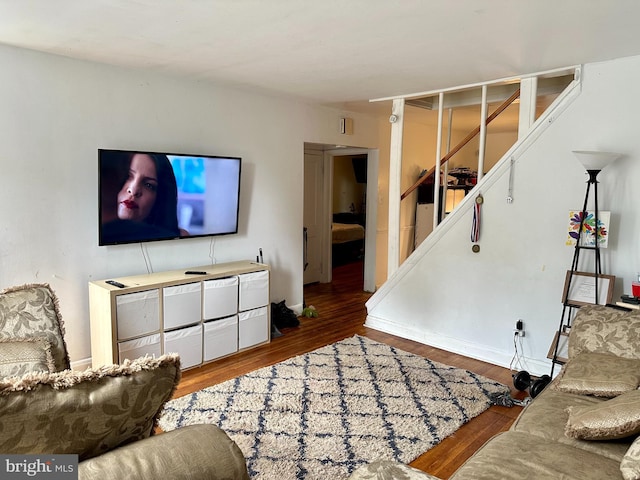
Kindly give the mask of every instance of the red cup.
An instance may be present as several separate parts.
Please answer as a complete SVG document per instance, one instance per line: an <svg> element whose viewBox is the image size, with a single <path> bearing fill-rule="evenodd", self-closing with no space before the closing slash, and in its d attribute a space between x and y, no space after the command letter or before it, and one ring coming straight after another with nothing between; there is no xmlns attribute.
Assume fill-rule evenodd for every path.
<svg viewBox="0 0 640 480"><path fill-rule="evenodd" d="M640 297L640 282L632 282L632 295L635 297Z"/></svg>

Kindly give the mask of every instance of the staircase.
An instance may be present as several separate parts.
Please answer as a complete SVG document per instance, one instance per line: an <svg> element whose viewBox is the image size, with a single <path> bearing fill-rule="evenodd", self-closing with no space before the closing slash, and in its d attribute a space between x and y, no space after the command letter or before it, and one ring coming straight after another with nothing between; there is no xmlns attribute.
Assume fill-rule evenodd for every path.
<svg viewBox="0 0 640 480"><path fill-rule="evenodd" d="M451 201L448 195L450 184L448 172L450 165L457 167L464 166L466 171L473 172L473 183L480 182L485 175L507 158L513 163L513 155L518 151L516 145L525 141L534 128L539 129L552 110L556 110L568 91L579 86L580 67L569 67L562 69L535 74L527 77L497 80L487 83L413 95L393 99L393 109L391 117L391 148L389 188L389 224L388 279L411 252L414 242L402 237L408 229L407 219L416 219L417 188L421 187L422 194L430 181L429 189L441 184L441 195L436 195L433 190L428 194L434 204L432 221L426 231L431 231L457 207L457 200ZM413 162L417 149L405 156L407 144L415 143L408 134L403 133L404 119L416 114L417 108L437 119L436 145L420 145L419 163ZM490 150L492 136L487 128L495 119L500 131L510 130L513 135L511 148L501 146ZM435 163L428 167L423 166L426 160L421 151L431 149ZM452 132L469 132L451 148ZM451 186L451 190L463 188L465 193L470 193L472 184ZM471 147L475 147L476 165L468 158ZM400 194L400 185L407 182L408 177L413 184ZM417 169L423 170L418 178L409 176ZM443 118L445 108L449 114L446 126ZM474 128L469 128L470 122L476 123ZM490 115L487 110L494 107Z"/></svg>
<svg viewBox="0 0 640 480"><path fill-rule="evenodd" d="M580 68L575 66L575 77L525 131L521 129L517 140L496 163L483 174L482 154L478 161L478 182L454 209L439 222L434 218L435 229L395 270L389 269L388 279L366 303L368 315L366 326L463 355L508 366L509 360L504 353L510 351L508 343L489 351L479 342L469 340L487 334L487 322L473 322L472 317L482 314L483 295L494 289L497 296L504 282L510 283L521 275L537 276L545 273L528 273L518 259L527 259L527 239L525 230L511 231L503 226L512 218L521 218L525 203L530 203L533 196L543 193L536 187L525 180L528 173L535 165L532 159L537 141L579 95L581 89ZM480 193L483 197L481 231L477 245L479 251L472 250L470 239L471 222L476 198ZM499 316L512 316L524 305L511 305L508 297L498 302L504 310ZM437 177L447 155L441 155L442 146L439 140L434 171ZM389 245L390 256L398 252L392 243L400 238L390 230L394 220L390 218ZM400 212L401 194L391 199L392 182L401 180L399 175L390 179L390 204L396 203ZM513 269L513 275L491 276L495 272L491 265L499 265L499 271ZM392 163L400 159L394 158L394 147L399 143L397 137L391 141ZM440 118L444 110L442 92L438 92ZM541 218L537 225L535 220L530 228L545 229L544 222ZM404 112L396 110L400 102L394 100L394 113L401 119ZM510 195L514 174L516 188L510 201L506 198ZM479 135L486 135L486 124L480 128ZM465 328L465 335L458 335L457 328ZM390 205L390 217L396 210L395 205ZM412 199L410 191L404 197L406 202ZM495 315L495 304L488 311ZM535 305L526 305L527 310L535 309ZM440 120L438 138L442 140ZM549 342L546 337L537 341ZM526 97L521 99L520 108L525 101ZM528 342L536 342L534 338L528 338ZM527 216L531 209L526 207Z"/></svg>

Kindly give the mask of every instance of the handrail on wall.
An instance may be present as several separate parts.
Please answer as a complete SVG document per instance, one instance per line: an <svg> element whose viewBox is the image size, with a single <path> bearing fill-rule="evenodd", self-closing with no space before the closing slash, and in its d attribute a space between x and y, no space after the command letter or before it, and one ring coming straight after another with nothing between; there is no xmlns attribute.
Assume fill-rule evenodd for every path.
<svg viewBox="0 0 640 480"><path fill-rule="evenodd" d="M458 144L445 155L441 161L441 165L443 165L467 144L477 135L480 133L481 127L480 125L473 130ZM491 115L487 117L485 125L487 125L496 118L520 96L521 89L519 87L515 92L498 107ZM403 200L427 180L430 175L434 173L436 167L435 166L430 169L422 176L410 187L401 195L401 200Z"/></svg>

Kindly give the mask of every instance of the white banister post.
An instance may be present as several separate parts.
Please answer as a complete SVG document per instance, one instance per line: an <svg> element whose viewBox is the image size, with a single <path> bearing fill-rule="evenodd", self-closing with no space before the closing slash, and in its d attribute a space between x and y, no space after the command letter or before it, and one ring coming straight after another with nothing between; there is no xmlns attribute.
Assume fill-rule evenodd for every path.
<svg viewBox="0 0 640 480"><path fill-rule="evenodd" d="M487 118L487 86L486 84L482 86L481 115L480 131L478 164L477 179L478 183L483 177L486 140L487 123L486 125Z"/></svg>
<svg viewBox="0 0 640 480"><path fill-rule="evenodd" d="M444 177L443 186L442 201L442 205L440 208L441 214L440 218L444 218L446 213L447 192L448 188L448 178L449 162L447 161L444 166L443 171ZM447 133L446 154L449 154L451 147L452 128L453 114L453 109L449 107L448 112L448 129Z"/></svg>
<svg viewBox="0 0 640 480"><path fill-rule="evenodd" d="M440 197L439 193L440 189L441 166L442 136L442 132L444 101L444 92L440 92L439 95L438 116L437 135L436 151L434 183L434 201L433 224L434 229L438 226L440 203Z"/></svg>
<svg viewBox="0 0 640 480"><path fill-rule="evenodd" d="M530 130L535 120L537 97L537 85L538 81L537 77L530 77L521 79L520 86L521 91L520 98L519 114L518 135L518 139L523 138Z"/></svg>
<svg viewBox="0 0 640 480"><path fill-rule="evenodd" d="M391 127L390 152L389 189L388 238L388 259L387 278L390 278L393 273L398 269L400 256L400 223L401 201L401 182L402 160L403 128L405 99L393 99L392 114L390 117Z"/></svg>

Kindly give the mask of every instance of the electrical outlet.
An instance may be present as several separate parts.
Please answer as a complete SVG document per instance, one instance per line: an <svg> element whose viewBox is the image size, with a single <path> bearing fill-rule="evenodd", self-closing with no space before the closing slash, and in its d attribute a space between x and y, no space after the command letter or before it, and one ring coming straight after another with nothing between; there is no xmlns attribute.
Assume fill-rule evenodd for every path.
<svg viewBox="0 0 640 480"><path fill-rule="evenodd" d="M517 319L516 325L514 330L514 334L516 334L518 336L523 337L525 336L524 325L523 321L519 319L518 321Z"/></svg>

